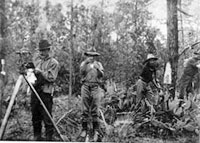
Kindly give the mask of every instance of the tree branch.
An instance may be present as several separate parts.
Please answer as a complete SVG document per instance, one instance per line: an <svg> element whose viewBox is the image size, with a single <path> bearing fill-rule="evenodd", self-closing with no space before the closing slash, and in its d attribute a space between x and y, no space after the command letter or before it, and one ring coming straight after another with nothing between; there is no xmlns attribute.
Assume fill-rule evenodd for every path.
<svg viewBox="0 0 200 143"><path fill-rule="evenodd" d="M192 49L193 49L194 46L200 43L200 41L198 42L197 42L185 48L179 55L179 57L183 55L187 50Z"/></svg>
<svg viewBox="0 0 200 143"><path fill-rule="evenodd" d="M181 13L187 16L191 17L193 16L187 13L181 9L177 7L177 10Z"/></svg>

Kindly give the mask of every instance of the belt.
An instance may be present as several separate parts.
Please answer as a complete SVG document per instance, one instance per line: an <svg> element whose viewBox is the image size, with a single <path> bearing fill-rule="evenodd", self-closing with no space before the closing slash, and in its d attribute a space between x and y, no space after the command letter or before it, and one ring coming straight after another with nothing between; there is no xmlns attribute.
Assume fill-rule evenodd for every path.
<svg viewBox="0 0 200 143"><path fill-rule="evenodd" d="M90 82L84 81L83 84L99 84L99 82Z"/></svg>

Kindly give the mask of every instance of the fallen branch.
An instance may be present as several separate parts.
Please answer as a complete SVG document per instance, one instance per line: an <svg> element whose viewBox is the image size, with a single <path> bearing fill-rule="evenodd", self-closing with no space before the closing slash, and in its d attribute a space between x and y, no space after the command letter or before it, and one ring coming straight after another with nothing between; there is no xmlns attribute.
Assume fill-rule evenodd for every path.
<svg viewBox="0 0 200 143"><path fill-rule="evenodd" d="M65 116L73 111L73 109L70 110L63 115L57 122L56 125L58 125L61 120L65 118Z"/></svg>
<svg viewBox="0 0 200 143"><path fill-rule="evenodd" d="M170 127L164 123L154 119L152 119L151 122L153 125L161 128L165 128L172 131L175 131L175 129L171 127Z"/></svg>

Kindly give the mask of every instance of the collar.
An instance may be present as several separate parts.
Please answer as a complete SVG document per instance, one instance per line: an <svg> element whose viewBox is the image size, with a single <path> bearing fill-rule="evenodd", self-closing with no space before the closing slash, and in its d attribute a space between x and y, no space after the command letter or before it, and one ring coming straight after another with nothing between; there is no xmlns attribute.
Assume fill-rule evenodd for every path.
<svg viewBox="0 0 200 143"><path fill-rule="evenodd" d="M39 58L44 61L46 61L52 57L49 56L45 57L45 58L40 55Z"/></svg>

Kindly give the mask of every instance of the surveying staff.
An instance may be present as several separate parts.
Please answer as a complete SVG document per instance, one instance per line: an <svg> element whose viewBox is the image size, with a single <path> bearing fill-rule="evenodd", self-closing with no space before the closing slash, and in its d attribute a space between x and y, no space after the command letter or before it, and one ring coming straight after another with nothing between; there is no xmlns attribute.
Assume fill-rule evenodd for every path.
<svg viewBox="0 0 200 143"><path fill-rule="evenodd" d="M36 90L40 96L41 99L44 103L47 109L52 116L53 97L52 96L53 88L53 84L57 77L59 68L59 64L57 60L50 56L50 46L51 46L47 40L41 40L39 43L39 54L34 57L33 58L33 63L35 67L35 68L34 72L37 78L37 80L34 86ZM44 121L46 138L47 142L52 140L53 130L53 125L50 119L45 111L34 93L32 93L31 96L31 104L32 120L34 136L34 140L38 140L37 141L42 139L41 137L42 121Z"/></svg>
<svg viewBox="0 0 200 143"><path fill-rule="evenodd" d="M84 141L86 137L88 129L88 124L90 116L92 116L93 132L93 140L96 141L97 141L98 137L98 133L99 123L98 119L99 111L98 111L100 99L100 91L101 93L100 86L101 78L102 78L104 74L104 70L102 65L101 63L96 61L95 58L98 56L100 56L100 54L95 52L87 52L86 51L85 56L87 56L86 60L83 61L80 66L80 72L82 80L81 94L82 100L82 131L80 135L80 141Z"/></svg>
<svg viewBox="0 0 200 143"><path fill-rule="evenodd" d="M137 106L141 105L142 103L143 109L142 109L143 111L146 105L147 104L150 104L151 110L153 110L153 105L157 104L156 103L155 97L149 84L151 82L159 89L161 88L157 82L156 77L156 68L158 67L158 63L157 60L159 59L152 54L148 54L147 58L143 63L144 66L141 74L139 79L136 84L136 90L137 94L136 101L138 105ZM146 98L147 99L147 103L145 102Z"/></svg>
<svg viewBox="0 0 200 143"><path fill-rule="evenodd" d="M179 98L181 99L185 99L183 98L186 97L188 98L188 94L189 92L193 93L192 88L192 83L195 77L198 73L198 71L200 67L200 53L195 52L193 57L189 58L184 64L184 68L183 73L181 76L180 81L179 79L180 91ZM181 106L182 102L178 105Z"/></svg>

